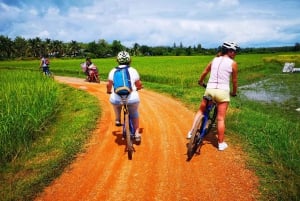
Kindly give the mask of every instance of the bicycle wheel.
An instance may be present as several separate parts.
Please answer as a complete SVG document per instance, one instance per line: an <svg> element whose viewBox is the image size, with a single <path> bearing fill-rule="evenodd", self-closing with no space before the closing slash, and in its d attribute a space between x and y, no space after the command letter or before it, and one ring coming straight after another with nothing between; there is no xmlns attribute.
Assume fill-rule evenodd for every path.
<svg viewBox="0 0 300 201"><path fill-rule="evenodd" d="M134 151L133 148L133 144L130 131L129 120L129 115L127 114L125 114L126 118L125 116L125 125L126 139L127 145L128 159L130 160L132 159L133 151Z"/></svg>
<svg viewBox="0 0 300 201"><path fill-rule="evenodd" d="M199 116L196 122L195 126L192 131L192 136L189 142L188 147L187 153L188 159L188 160L192 160L191 159L196 152L201 143L202 140L200 134L199 130L201 127L202 122L203 118L203 115Z"/></svg>

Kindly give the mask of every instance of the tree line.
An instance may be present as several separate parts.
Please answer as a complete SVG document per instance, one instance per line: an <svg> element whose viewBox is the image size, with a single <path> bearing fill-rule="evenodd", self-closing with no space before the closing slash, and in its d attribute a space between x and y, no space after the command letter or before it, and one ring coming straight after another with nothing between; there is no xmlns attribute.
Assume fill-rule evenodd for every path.
<svg viewBox="0 0 300 201"><path fill-rule="evenodd" d="M110 43L103 39L86 43L81 43L74 40L67 42L57 40L53 40L48 38L44 39L37 37L28 39L18 36L14 39L12 39L6 36L0 35L0 60L14 59L18 58L19 59L38 58L43 56L59 58L66 57L76 57L83 58L81 57L102 58L116 56L119 51L124 50L128 51L131 55L138 56L181 56L204 55L216 54L216 53L220 47L212 48L203 48L201 44L186 47L180 42L178 46L175 42L172 46L157 46L153 47L136 43L134 43L132 47L127 47L122 45L121 41L115 40ZM240 52L249 53L262 53L287 52L300 51L300 43L295 43L295 46L274 47L258 48L242 48Z"/></svg>

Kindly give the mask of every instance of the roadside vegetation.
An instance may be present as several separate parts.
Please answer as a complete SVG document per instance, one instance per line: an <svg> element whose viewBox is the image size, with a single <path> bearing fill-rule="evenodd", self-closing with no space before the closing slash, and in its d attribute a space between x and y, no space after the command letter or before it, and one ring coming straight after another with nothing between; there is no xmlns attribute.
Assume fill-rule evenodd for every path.
<svg viewBox="0 0 300 201"><path fill-rule="evenodd" d="M257 173L260 180L260 189L261 195L260 200L299 200L300 178L300 151L299 147L300 139L300 112L295 110L300 107L299 95L300 91L299 73L282 74L282 69L284 62L295 62L296 66L300 67L300 55L292 53L279 54L240 54L235 58L239 64L239 86L244 86L240 90L239 96L232 99L227 120L227 139L233 144L241 147L248 156L248 167ZM1 165L0 179L5 182L0 186L1 190L0 195L5 195L7 200L21 199L23 195L31 198L61 172L74 156L75 152L81 150L86 139L86 135L95 123L97 119L95 112L96 101L90 99L89 95L62 85L54 85L57 92L57 104L52 114L47 117L51 119L39 137L33 139L30 146L26 145L26 152L19 155L5 165ZM153 90L170 95L183 102L191 109L196 111L204 90L197 85L198 77L206 65L214 56L205 56L133 57L132 65L139 70L145 88ZM52 59L50 69L57 75L84 77L79 64L85 60L79 59ZM254 83L266 81L263 87L265 92L288 93L287 99L277 102L271 100L267 101L252 100L243 94L243 90L256 88ZM38 69L39 61L0 61L0 72L13 72L23 69L31 70L34 74ZM116 65L115 58L91 59L99 68L101 80L106 80L109 70ZM70 137L63 138L62 134L71 135L73 124L79 126L76 136L84 135L83 140L71 142ZM71 151L61 151L49 148L50 144L58 145L65 144L77 147ZM47 171L43 171L46 165L40 165L39 162L44 160L51 161L51 166ZM84 116L77 121L69 122L67 129L64 122L80 115ZM88 104L81 104L89 99ZM14 182L21 182L15 187ZM92 115L92 121L87 119ZM41 151L35 153L35 149ZM257 89L256 93L261 93ZM22 182L26 178L27 182Z"/></svg>
<svg viewBox="0 0 300 201"><path fill-rule="evenodd" d="M97 98L84 92L55 82L51 79L44 76L39 72L23 70L4 70L0 67L0 79L2 82L0 90L0 160L0 201L25 200L31 200L41 191L54 179L61 174L65 167L73 160L77 153L84 150L84 145L89 137L90 132L95 128L97 119L100 113L99 104Z"/></svg>

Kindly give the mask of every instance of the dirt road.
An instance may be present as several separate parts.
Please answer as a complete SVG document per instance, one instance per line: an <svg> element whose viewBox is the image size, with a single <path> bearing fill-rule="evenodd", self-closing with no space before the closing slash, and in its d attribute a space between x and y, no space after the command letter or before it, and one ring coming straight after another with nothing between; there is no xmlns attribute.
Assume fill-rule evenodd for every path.
<svg viewBox="0 0 300 201"><path fill-rule="evenodd" d="M125 150L125 143L121 138L121 128L114 125L114 114L106 93L105 83L98 84L85 82L81 79L76 78L56 77L60 81L80 89L85 90L99 98L103 113L102 117L87 147L86 152L78 156L74 163L39 196L36 201L110 201L193 201L198 200L215 201L244 201L255 200L258 182L254 173L246 169L243 154L235 145L229 142L229 148L222 152L218 151L216 147L217 141L213 133L202 147L200 155L196 155L190 162L186 162L186 145L188 141L184 138L191 125L194 113L190 111L179 102L169 97L143 89L140 93L141 102L140 107L140 125L142 133L142 144L134 146L136 151L133 156L133 160L128 160Z"/></svg>

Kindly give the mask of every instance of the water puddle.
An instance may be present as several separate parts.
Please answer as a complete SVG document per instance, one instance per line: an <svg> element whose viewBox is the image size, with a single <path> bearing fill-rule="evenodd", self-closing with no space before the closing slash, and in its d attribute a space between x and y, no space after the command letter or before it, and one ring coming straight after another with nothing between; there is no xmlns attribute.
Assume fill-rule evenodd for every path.
<svg viewBox="0 0 300 201"><path fill-rule="evenodd" d="M258 101L263 101L269 103L275 102L278 103L282 103L294 97L294 96L289 93L289 89L288 88L283 82L279 83L273 83L275 82L270 79L260 81L256 83L250 84L252 85L247 85L240 87L239 87L241 94L245 96L248 99Z"/></svg>

